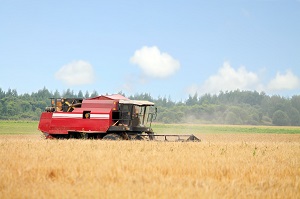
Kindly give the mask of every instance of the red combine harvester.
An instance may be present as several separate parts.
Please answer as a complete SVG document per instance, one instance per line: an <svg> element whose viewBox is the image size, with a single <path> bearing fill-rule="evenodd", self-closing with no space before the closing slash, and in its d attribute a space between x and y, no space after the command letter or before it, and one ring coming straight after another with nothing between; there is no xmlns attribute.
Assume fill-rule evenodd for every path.
<svg viewBox="0 0 300 199"><path fill-rule="evenodd" d="M152 121L156 118L157 112L153 102L138 100L131 100L121 95L116 95L112 95L100 96L88 99L74 98L51 98L51 106L46 108L44 112L41 115L38 129L44 134L46 138L86 138L113 140L164 140L166 141L175 136L176 141L201 141L193 135L155 135L151 127ZM188 139L180 139L184 137Z"/></svg>

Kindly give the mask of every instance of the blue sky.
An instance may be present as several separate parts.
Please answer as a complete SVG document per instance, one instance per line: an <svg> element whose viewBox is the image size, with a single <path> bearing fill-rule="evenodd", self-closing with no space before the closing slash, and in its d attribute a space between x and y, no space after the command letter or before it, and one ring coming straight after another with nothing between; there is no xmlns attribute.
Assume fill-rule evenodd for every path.
<svg viewBox="0 0 300 199"><path fill-rule="evenodd" d="M77 93L79 90L91 92L95 90L100 94L123 92L128 95L139 93L149 93L154 97L165 96L175 100L186 99L189 94L219 93L220 90L226 91L238 89L263 91L271 95L291 96L300 93L300 0L276 0L188 1L88 1L34 1L0 0L0 86L5 92L8 88L17 89L19 94L35 92L44 86L53 92L57 89L61 93L69 88Z"/></svg>

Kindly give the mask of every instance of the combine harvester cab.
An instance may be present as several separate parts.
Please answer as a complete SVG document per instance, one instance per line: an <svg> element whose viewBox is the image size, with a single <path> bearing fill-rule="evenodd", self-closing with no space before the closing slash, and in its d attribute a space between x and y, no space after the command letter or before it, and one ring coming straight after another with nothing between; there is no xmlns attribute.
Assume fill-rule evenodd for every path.
<svg viewBox="0 0 300 199"><path fill-rule="evenodd" d="M41 115L38 129L44 134L46 138L85 138L113 140L147 140L178 141L201 141L193 135L166 135L154 134L151 125L152 121L156 119L157 110L153 102L138 100L131 100L121 95L107 95L87 99L75 98L51 98L51 106L45 108L45 111Z"/></svg>

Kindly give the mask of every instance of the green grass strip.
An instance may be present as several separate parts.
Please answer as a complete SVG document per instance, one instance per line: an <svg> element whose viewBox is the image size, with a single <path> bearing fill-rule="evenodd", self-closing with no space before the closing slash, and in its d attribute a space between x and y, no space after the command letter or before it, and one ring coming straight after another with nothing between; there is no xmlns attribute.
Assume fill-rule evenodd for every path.
<svg viewBox="0 0 300 199"><path fill-rule="evenodd" d="M209 133L207 134L213 133L217 134L218 133L249 133L280 134L300 134L300 127L280 126L258 126L226 125L207 125L187 124L156 124L152 125L152 127L155 132L155 133L162 134L166 133L167 134L186 134L205 133Z"/></svg>
<svg viewBox="0 0 300 199"><path fill-rule="evenodd" d="M3 135L10 135L17 134L15 135L26 134L37 134L40 132L37 130L38 122L36 121L0 121L0 134Z"/></svg>

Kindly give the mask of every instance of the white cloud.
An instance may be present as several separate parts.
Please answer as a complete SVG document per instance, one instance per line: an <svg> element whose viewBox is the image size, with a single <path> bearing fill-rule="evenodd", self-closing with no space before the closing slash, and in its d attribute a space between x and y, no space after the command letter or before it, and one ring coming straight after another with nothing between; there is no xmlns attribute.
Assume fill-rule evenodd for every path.
<svg viewBox="0 0 300 199"><path fill-rule="evenodd" d="M89 63L85 61L79 60L80 61L75 61L70 63L63 66L56 72L55 77L59 80L63 81L65 84L70 85L80 85L92 83L95 80L93 66Z"/></svg>
<svg viewBox="0 0 300 199"><path fill-rule="evenodd" d="M199 94L209 93L216 94L222 91L230 91L238 89L243 90L252 90L269 92L280 91L292 90L300 88L300 78L298 77L289 70L288 70L283 74L277 72L276 76L267 83L262 85L262 79L260 79L258 74L247 70L243 65L237 69L232 68L228 62L224 62L222 67L217 71L217 73L207 78L202 85L195 84L188 87L186 91L190 94L193 94L197 92ZM262 69L259 73L266 73L266 69Z"/></svg>
<svg viewBox="0 0 300 199"><path fill-rule="evenodd" d="M135 51L134 55L130 58L130 62L137 65L140 67L145 75L151 77L164 78L169 76L175 73L180 67L180 62L176 60L171 56L168 54L163 52L163 54L156 46L150 47L145 46L140 49Z"/></svg>
<svg viewBox="0 0 300 199"><path fill-rule="evenodd" d="M280 72L277 72L276 77L272 79L269 83L267 87L269 91L270 90L273 91L288 90L296 89L300 87L300 79L291 72L292 71L287 70L285 74L281 74Z"/></svg>
<svg viewBox="0 0 300 199"><path fill-rule="evenodd" d="M222 67L218 70L217 74L211 76L205 81L203 85L198 87L194 85L189 88L189 93L196 93L194 92L203 93L217 93L220 91L234 90L239 89L243 90L256 89L260 87L259 83L259 79L257 74L246 70L247 69L243 66L242 66L236 70L230 66L229 62L224 62Z"/></svg>

